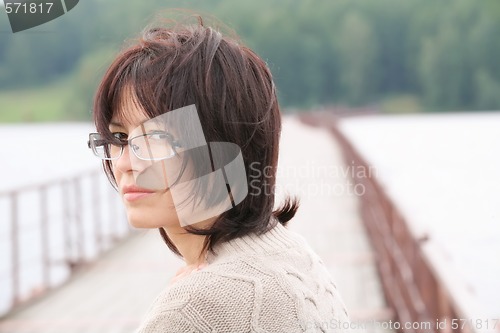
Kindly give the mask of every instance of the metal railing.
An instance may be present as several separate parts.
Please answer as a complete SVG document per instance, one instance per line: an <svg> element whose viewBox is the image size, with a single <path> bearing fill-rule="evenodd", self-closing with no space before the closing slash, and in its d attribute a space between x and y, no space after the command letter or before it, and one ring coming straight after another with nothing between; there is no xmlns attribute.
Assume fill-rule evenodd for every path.
<svg viewBox="0 0 500 333"><path fill-rule="evenodd" d="M399 331L407 333L420 332L432 333L445 332L465 333L475 331L469 324L462 325L461 318L473 318L460 301L460 290L450 290L438 267L437 260L432 257L436 254L424 250L424 246L429 241L426 235L417 236L409 227L407 222L380 185L375 177L357 177L357 173L353 173L354 177L353 183L362 185L365 190L360 199L360 211L363 222L377 256L377 264L386 300L394 312L399 323L430 323L425 327L402 327ZM345 159L354 168L361 168L365 170L371 170L369 165L337 127L338 116L326 112L319 114L307 114L300 117L303 122L313 126L326 128L331 132L342 148ZM450 325L459 321L461 325ZM438 322L446 325L436 325Z"/></svg>
<svg viewBox="0 0 500 333"><path fill-rule="evenodd" d="M128 235L131 230L128 225L116 191L111 187L100 169L96 169L71 177L0 192L0 243L4 251L0 251L0 260L4 263L0 267L0 286L1 294L0 316L7 313L19 305L40 296L66 281L77 268L94 259L102 252L112 247L114 243Z"/></svg>

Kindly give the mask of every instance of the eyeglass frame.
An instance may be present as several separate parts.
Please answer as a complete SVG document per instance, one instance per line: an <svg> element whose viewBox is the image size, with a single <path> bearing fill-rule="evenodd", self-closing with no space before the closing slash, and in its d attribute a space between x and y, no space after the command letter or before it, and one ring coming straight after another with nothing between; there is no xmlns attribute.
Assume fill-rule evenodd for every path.
<svg viewBox="0 0 500 333"><path fill-rule="evenodd" d="M115 138L118 143L112 143L112 141L104 140L102 141L107 141L107 144L115 145L120 147L120 152L118 156L113 158L104 158L98 155L94 149L91 144L91 139L93 135L97 135L102 136L102 134L94 132L95 133L89 133L89 139L87 142L88 148L91 149L95 156L102 160L109 161L117 160L123 156L124 148L126 146L131 146L131 141L137 138L147 136L151 133L146 133L135 136L126 140L121 140L115 137ZM168 159L178 155L176 148L181 148L182 146L177 139L176 141L173 136L169 133L164 133L168 136L167 140L172 144L173 155L167 157L157 158L146 158L140 157L136 151L132 148L131 150L136 157L141 160L148 161L156 161Z"/></svg>

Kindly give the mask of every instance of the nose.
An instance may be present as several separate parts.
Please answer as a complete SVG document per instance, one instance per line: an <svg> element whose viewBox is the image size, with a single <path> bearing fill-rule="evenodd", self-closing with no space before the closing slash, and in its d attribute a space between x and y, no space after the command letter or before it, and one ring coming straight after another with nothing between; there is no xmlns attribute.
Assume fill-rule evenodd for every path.
<svg viewBox="0 0 500 333"><path fill-rule="evenodd" d="M152 165L152 162L150 161L139 159L131 150L130 145L125 145L123 148L123 152L121 156L117 159L113 161L113 168L117 171L122 173L133 172L141 172Z"/></svg>
<svg viewBox="0 0 500 333"><path fill-rule="evenodd" d="M115 173L118 171L122 173L125 173L133 171L132 168L132 163L130 157L130 152L129 147L130 146L126 145L123 147L123 151L121 155L118 159L112 161L113 167Z"/></svg>

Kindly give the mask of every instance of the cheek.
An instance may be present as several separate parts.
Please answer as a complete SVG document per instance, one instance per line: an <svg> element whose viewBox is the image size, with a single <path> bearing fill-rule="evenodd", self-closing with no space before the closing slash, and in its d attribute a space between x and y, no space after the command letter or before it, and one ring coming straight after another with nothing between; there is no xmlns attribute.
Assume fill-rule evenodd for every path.
<svg viewBox="0 0 500 333"><path fill-rule="evenodd" d="M116 166L116 165L115 161L111 161L110 165L110 169L114 178L115 178L117 185L119 185L119 179L121 176L121 174Z"/></svg>

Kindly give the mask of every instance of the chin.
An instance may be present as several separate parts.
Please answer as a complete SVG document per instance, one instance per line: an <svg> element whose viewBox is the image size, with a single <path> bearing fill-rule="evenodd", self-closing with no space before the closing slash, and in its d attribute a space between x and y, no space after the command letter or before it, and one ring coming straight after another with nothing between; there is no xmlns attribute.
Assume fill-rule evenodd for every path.
<svg viewBox="0 0 500 333"><path fill-rule="evenodd" d="M142 229L154 229L162 227L179 226L179 222L175 214L163 212L163 214L157 214L153 211L145 211L141 209L127 208L127 216L128 222L132 227Z"/></svg>
<svg viewBox="0 0 500 333"><path fill-rule="evenodd" d="M127 206L126 213L128 222L132 227L137 228L145 229L152 228L156 228L154 221L153 222L149 213L140 210L128 207Z"/></svg>
<svg viewBox="0 0 500 333"><path fill-rule="evenodd" d="M147 222L143 219L131 216L129 215L131 214L126 214L128 215L127 217L129 225L135 228L146 229L152 228L155 226L149 226Z"/></svg>

